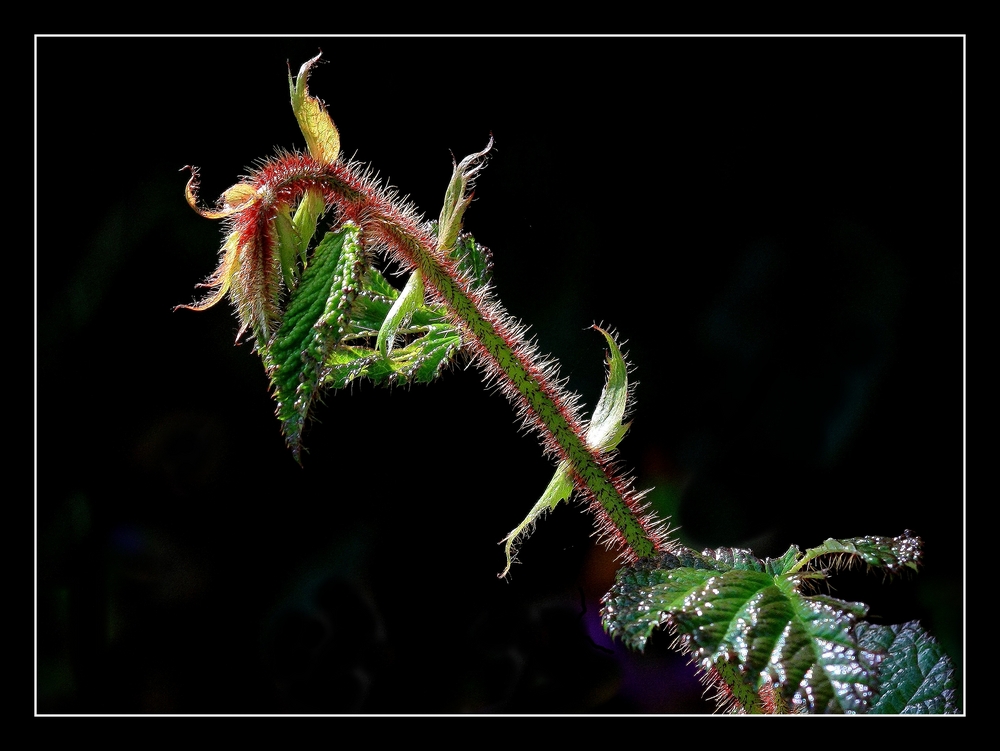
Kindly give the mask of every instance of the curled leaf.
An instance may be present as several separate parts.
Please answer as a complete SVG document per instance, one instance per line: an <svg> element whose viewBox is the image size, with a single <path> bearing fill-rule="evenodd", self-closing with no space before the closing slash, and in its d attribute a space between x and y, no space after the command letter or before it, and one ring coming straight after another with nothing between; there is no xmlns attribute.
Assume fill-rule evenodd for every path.
<svg viewBox="0 0 1000 751"><path fill-rule="evenodd" d="M474 197L471 189L474 178L485 165L485 157L493 145L492 136L487 145L482 151L469 155L453 167L453 174L448 186L438 223L438 249L445 252L451 251L461 231L464 213Z"/></svg>
<svg viewBox="0 0 1000 751"><path fill-rule="evenodd" d="M197 192L198 184L198 168L186 165L183 169L190 170L191 174L185 187L185 197L189 206L201 216L210 219L225 219L243 210L251 205L259 194L253 186L245 183L238 183L226 190L220 198L218 207L214 209L205 208L199 205Z"/></svg>
<svg viewBox="0 0 1000 751"><path fill-rule="evenodd" d="M506 568L498 574L498 578L504 578L509 572L516 555L515 546L527 538L538 520L547 512L556 508L560 502L567 500L574 490L574 486L568 462L560 462L554 475L541 497L535 504L523 521L508 534L501 542L505 544Z"/></svg>
<svg viewBox="0 0 1000 751"><path fill-rule="evenodd" d="M627 365L617 343L612 335L598 326L593 327L605 336L609 348L607 381L590 422L587 434L587 442L589 446L602 452L610 451L618 446L630 424L622 422L628 406L628 390Z"/></svg>
<svg viewBox="0 0 1000 751"><path fill-rule="evenodd" d="M337 159L340 149L339 133L321 100L310 95L307 86L308 75L312 68L320 60L321 54L304 63L301 67L297 78L293 80L289 68L289 86L293 111L306 141L309 153L320 164L331 164Z"/></svg>

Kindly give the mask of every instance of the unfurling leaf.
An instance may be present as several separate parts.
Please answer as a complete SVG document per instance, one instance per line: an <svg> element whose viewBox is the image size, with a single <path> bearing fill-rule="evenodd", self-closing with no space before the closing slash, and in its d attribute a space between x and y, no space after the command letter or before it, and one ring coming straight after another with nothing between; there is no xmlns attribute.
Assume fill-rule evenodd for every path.
<svg viewBox="0 0 1000 751"><path fill-rule="evenodd" d="M300 243L299 250L299 257L302 264L306 265L308 246L316 232L319 219L326 210L325 200L322 191L317 188L308 188L304 193L293 218L292 223Z"/></svg>
<svg viewBox="0 0 1000 751"><path fill-rule="evenodd" d="M484 165L484 158L492 147L492 136L485 149L466 157L453 167L453 174L448 186L438 223L438 250L446 253L451 251L461 232L464 214L472 199L471 187L475 177Z"/></svg>
<svg viewBox="0 0 1000 751"><path fill-rule="evenodd" d="M319 61L321 54L302 64L297 78L293 80L289 69L289 86L293 111L306 141L309 154L320 164L331 164L336 161L340 150L339 133L321 101L309 95L307 81L311 68Z"/></svg>
<svg viewBox="0 0 1000 751"><path fill-rule="evenodd" d="M596 326L594 328L605 336L609 348L607 381L600 397L587 431L587 441L588 445L602 452L606 452L616 448L628 430L629 424L622 422L628 407L628 389L627 366L619 347L613 336L608 332Z"/></svg>

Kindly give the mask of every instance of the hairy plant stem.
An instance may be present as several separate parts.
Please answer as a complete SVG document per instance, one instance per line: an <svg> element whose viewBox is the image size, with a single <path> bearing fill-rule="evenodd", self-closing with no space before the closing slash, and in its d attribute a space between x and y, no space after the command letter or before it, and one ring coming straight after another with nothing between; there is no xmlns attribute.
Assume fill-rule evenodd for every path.
<svg viewBox="0 0 1000 751"><path fill-rule="evenodd" d="M664 546L662 526L651 515L630 481L616 472L612 456L588 445L572 399L554 378L552 365L542 362L533 345L526 340L522 329L484 289L473 289L409 206L401 205L365 177L357 175L350 165L339 161L325 167L329 196L345 218L354 220L361 226L364 243L384 247L392 260L413 271L420 270L429 295L443 305L488 375L520 409L525 422L539 432L546 452L569 464L576 489L587 500L599 519L598 534L605 543L621 550L625 561L652 556Z"/></svg>

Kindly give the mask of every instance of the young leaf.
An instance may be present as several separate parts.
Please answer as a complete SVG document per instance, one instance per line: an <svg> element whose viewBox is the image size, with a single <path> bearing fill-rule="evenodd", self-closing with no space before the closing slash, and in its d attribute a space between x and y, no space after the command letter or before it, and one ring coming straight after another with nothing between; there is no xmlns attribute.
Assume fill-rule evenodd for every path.
<svg viewBox="0 0 1000 751"><path fill-rule="evenodd" d="M327 370L324 385L339 389L362 377L368 378L376 385L390 385L408 383L429 383L437 378L446 365L451 362L461 345L461 338L450 325L438 323L421 327L420 335L404 347L394 349L386 358L375 348L360 346L341 346L334 349L326 359Z"/></svg>
<svg viewBox="0 0 1000 751"><path fill-rule="evenodd" d="M537 521L547 512L556 508L560 502L567 500L572 494L574 487L569 465L566 461L560 462L554 475L540 498L534 505L523 521L519 524L501 541L505 545L506 567L498 574L498 578L503 578L508 574L516 556L516 550L515 546L527 538Z"/></svg>
<svg viewBox="0 0 1000 751"><path fill-rule="evenodd" d="M287 289L294 289L297 278L296 265L300 257L303 244L294 226L290 210L286 204L277 208L273 221L273 225L276 237L278 253L281 265L284 282Z"/></svg>
<svg viewBox="0 0 1000 751"><path fill-rule="evenodd" d="M424 288L420 271L416 270L410 276L401 294L397 297L378 332L376 347L385 358L391 352L398 331L409 324L413 314L424 301Z"/></svg>
<svg viewBox="0 0 1000 751"><path fill-rule="evenodd" d="M307 262L307 254L308 246L316 232L318 221L326 209L325 201L322 191L317 188L309 188L303 194L292 221L293 227L299 242L299 256L303 267Z"/></svg>
<svg viewBox="0 0 1000 751"><path fill-rule="evenodd" d="M616 448L628 430L629 424L622 422L628 406L629 397L627 373L628 369L618 344L610 333L594 325L595 329L604 335L609 348L607 380L589 425L586 438L588 445L604 453Z"/></svg>
<svg viewBox="0 0 1000 751"><path fill-rule="evenodd" d="M272 339L260 350L272 382L278 415L288 444L296 459L300 459L302 430L313 402L325 377L326 359L345 334L364 264L364 255L360 246L358 225L348 222L335 232L328 233L316 248L297 288L292 295L279 328Z"/></svg>
<svg viewBox="0 0 1000 751"><path fill-rule="evenodd" d="M322 55L318 55L302 65L297 77L294 81L289 68L289 87L293 111L306 141L309 153L320 164L331 164L337 159L340 149L339 133L321 101L309 95L307 83L310 70L319 60Z"/></svg>
<svg viewBox="0 0 1000 751"><path fill-rule="evenodd" d="M793 571L798 571L818 558L826 556L832 557L835 567L843 563L849 564L857 559L871 567L883 569L892 574L900 573L904 567L918 572L923 556L921 539L908 529L903 534L897 537L868 536L843 540L827 539L822 545L807 550L803 557L794 566Z"/></svg>
<svg viewBox="0 0 1000 751"><path fill-rule="evenodd" d="M456 262L459 272L469 278L473 289L481 288L490 282L493 268L492 255L488 248L479 245L470 233L460 233L449 255Z"/></svg>
<svg viewBox="0 0 1000 751"><path fill-rule="evenodd" d="M461 232L464 214L472 200L473 195L470 189L476 176L485 164L484 158L492 147L492 136L485 149L464 158L461 162L453 165L453 174L448 186L438 222L438 250L450 253Z"/></svg>

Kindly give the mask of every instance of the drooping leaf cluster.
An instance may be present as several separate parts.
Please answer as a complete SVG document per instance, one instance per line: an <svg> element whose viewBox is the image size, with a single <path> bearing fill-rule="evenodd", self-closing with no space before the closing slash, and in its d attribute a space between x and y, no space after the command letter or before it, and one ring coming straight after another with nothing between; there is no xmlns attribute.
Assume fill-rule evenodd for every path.
<svg viewBox="0 0 1000 751"><path fill-rule="evenodd" d="M819 594L806 594L829 574L810 565L821 559L845 564L844 555L856 556L867 565L889 571L918 567L921 556L920 539L908 531L896 538L869 537L829 541L802 554L794 545L780 559L758 559L748 550L725 548L698 553L688 550L643 560L619 570L614 587L603 598L602 623L607 632L634 649L642 650L655 630L665 628L674 633L681 648L692 656L709 681L718 684L720 704L748 713L806 712L811 713L956 712L952 666L938 644L914 622L899 629L863 623L868 606Z"/></svg>
<svg viewBox="0 0 1000 751"><path fill-rule="evenodd" d="M426 302L422 291L414 298L403 316L394 316L402 295L371 262L361 245L358 226L348 221L334 231L327 233L315 248L288 303L276 335L259 347L272 383L277 412L287 442L297 459L301 454L303 430L314 402L323 389L342 389L361 377L383 386L431 382L455 358L461 347L461 337L440 306ZM491 267L488 250L466 233L459 237L452 251L453 260L481 285L488 284Z"/></svg>

